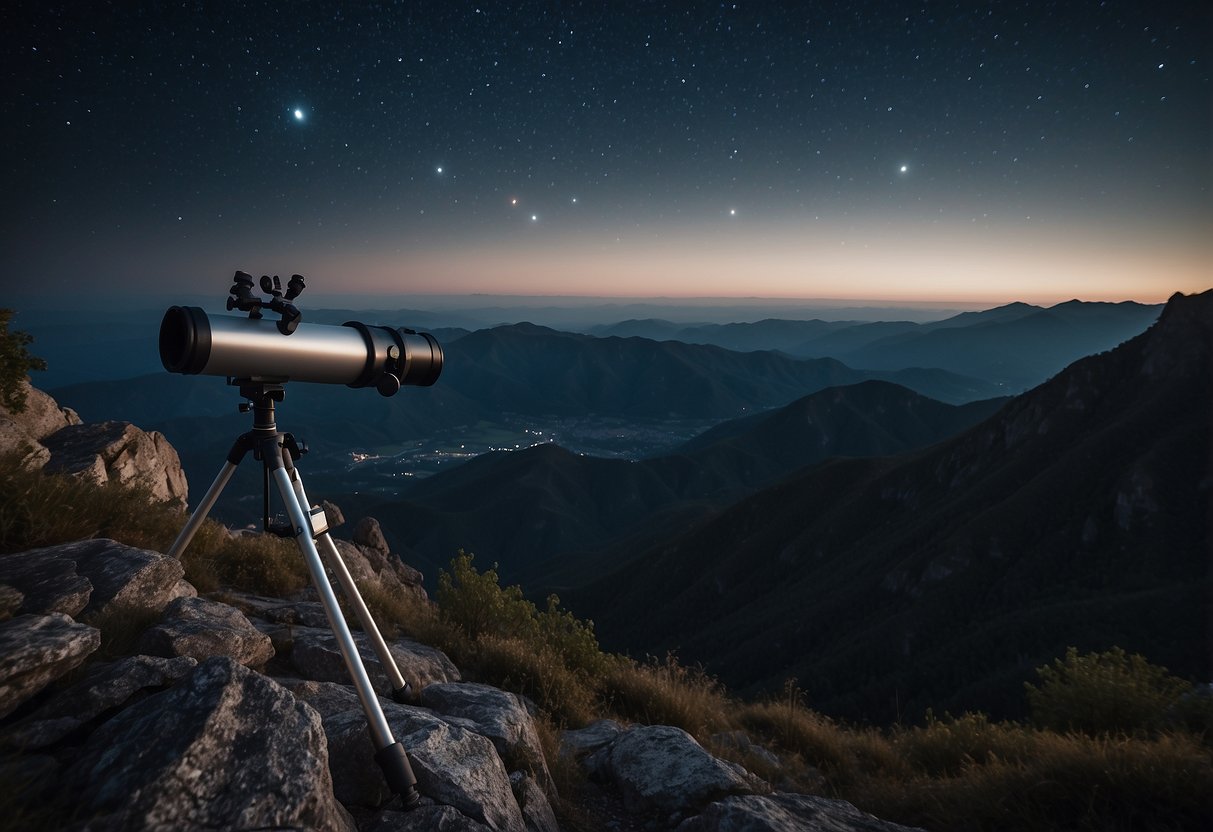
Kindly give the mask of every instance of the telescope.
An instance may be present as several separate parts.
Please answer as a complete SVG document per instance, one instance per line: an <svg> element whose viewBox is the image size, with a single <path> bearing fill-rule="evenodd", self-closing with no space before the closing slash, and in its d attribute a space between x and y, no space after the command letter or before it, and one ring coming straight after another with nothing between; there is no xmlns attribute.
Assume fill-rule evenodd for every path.
<svg viewBox="0 0 1213 832"><path fill-rule="evenodd" d="M377 326L351 321L339 326L301 323L301 313L290 302L305 288L302 276L294 274L284 295L278 276L261 278L262 289L273 294L268 301L252 295L252 277L238 270L226 307L248 312L250 316L208 315L201 307L173 306L166 311L159 332L159 351L164 368L173 373L213 375L273 382L300 381L348 385L353 388L374 387L382 396L392 396L405 385L430 386L439 378L443 364L443 351L434 336L401 327ZM281 315L275 322L262 317L265 307Z"/></svg>
<svg viewBox="0 0 1213 832"><path fill-rule="evenodd" d="M412 704L415 699L330 534L324 509L309 502L296 462L306 451L306 446L277 427L275 404L284 400L284 383L292 380L374 387L384 396L394 395L404 385L429 386L437 380L443 365L443 352L434 337L407 329L348 322L340 326L305 324L292 301L304 290L304 278L293 274L284 293L279 277L262 276L261 289L271 295L267 300L254 294L252 276L237 270L226 308L247 312L249 317L209 315L199 307L173 306L166 311L158 340L162 362L169 372L226 376L248 402L239 408L253 413L253 429L235 439L221 470L167 553L179 560L241 462L250 452L263 466L264 531L295 538L367 718L375 756L391 791L400 797L405 809L419 805L420 795L406 750L393 734L325 569L330 568L391 684L393 700ZM290 523L279 525L270 523L269 483L274 480ZM279 315L277 322L262 318L265 308Z"/></svg>

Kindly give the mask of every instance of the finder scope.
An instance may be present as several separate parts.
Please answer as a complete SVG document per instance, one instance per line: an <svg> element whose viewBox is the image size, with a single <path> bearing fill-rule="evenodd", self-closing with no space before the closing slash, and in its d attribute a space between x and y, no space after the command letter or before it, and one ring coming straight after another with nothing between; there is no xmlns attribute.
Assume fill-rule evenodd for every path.
<svg viewBox="0 0 1213 832"><path fill-rule="evenodd" d="M228 305L250 312L250 316L208 315L201 307L173 306L166 311L159 332L159 350L163 365L169 372L226 376L231 378L278 382L295 381L341 384L356 388L374 387L384 396L392 396L404 385L430 386L439 378L443 364L443 351L434 336L409 329L370 325L352 321L339 326L301 323L299 311L291 304L250 301L251 278L239 271L231 294L240 301ZM259 317L262 306L281 313L284 319L276 322ZM302 291L302 277L292 277L292 288ZM263 278L262 287L278 286L278 282Z"/></svg>

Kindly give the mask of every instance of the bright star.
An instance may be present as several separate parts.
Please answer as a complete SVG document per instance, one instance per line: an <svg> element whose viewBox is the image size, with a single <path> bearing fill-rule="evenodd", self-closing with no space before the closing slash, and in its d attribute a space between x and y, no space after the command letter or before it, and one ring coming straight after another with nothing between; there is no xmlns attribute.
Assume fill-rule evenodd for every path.
<svg viewBox="0 0 1213 832"><path fill-rule="evenodd" d="M730 212L730 216L735 216L736 214L736 209L730 209L729 214Z"/></svg>
<svg viewBox="0 0 1213 832"><path fill-rule="evenodd" d="M906 173L908 170L908 166L903 164L904 165L901 165L899 169L901 173Z"/></svg>
<svg viewBox="0 0 1213 832"><path fill-rule="evenodd" d="M511 199L511 204L512 206L516 206L518 201L516 197Z"/></svg>
<svg viewBox="0 0 1213 832"><path fill-rule="evenodd" d="M443 172L443 167L439 165L436 169L437 174L442 174Z"/></svg>
<svg viewBox="0 0 1213 832"><path fill-rule="evenodd" d="M537 215L532 214L531 217L532 222L534 222L538 220Z"/></svg>
<svg viewBox="0 0 1213 832"><path fill-rule="evenodd" d="M296 109L292 112L294 116L297 121L304 121L304 112L300 109Z"/></svg>

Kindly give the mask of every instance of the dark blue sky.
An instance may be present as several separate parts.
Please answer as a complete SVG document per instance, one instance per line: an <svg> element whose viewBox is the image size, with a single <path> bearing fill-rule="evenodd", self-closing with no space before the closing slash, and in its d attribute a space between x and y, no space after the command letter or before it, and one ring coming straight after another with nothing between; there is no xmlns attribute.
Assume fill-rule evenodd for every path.
<svg viewBox="0 0 1213 832"><path fill-rule="evenodd" d="M714 295L980 300L1161 299L1173 291L1206 289L1211 282L1210 11L1201 3L549 3L362 3L342 12L327 4L197 3L95 4L67 9L23 3L4 12L2 283L14 295L78 289L224 291L232 271L305 273L315 285L369 292Z"/></svg>

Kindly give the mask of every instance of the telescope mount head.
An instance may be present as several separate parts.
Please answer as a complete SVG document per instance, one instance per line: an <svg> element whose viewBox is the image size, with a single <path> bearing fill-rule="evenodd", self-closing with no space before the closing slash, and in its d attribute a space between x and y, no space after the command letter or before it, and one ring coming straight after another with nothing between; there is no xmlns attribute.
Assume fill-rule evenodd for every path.
<svg viewBox="0 0 1213 832"><path fill-rule="evenodd" d="M305 290L305 282L303 276L296 274L289 280L286 291L283 291L279 276L262 275L260 282L261 291L271 294L267 300L257 296L253 292L254 282L252 276L239 270L235 273L226 304L227 310L237 309L249 313L250 319L261 319L263 309L267 308L281 316L276 326L283 335L289 335L295 332L302 317L300 310L291 302Z"/></svg>

